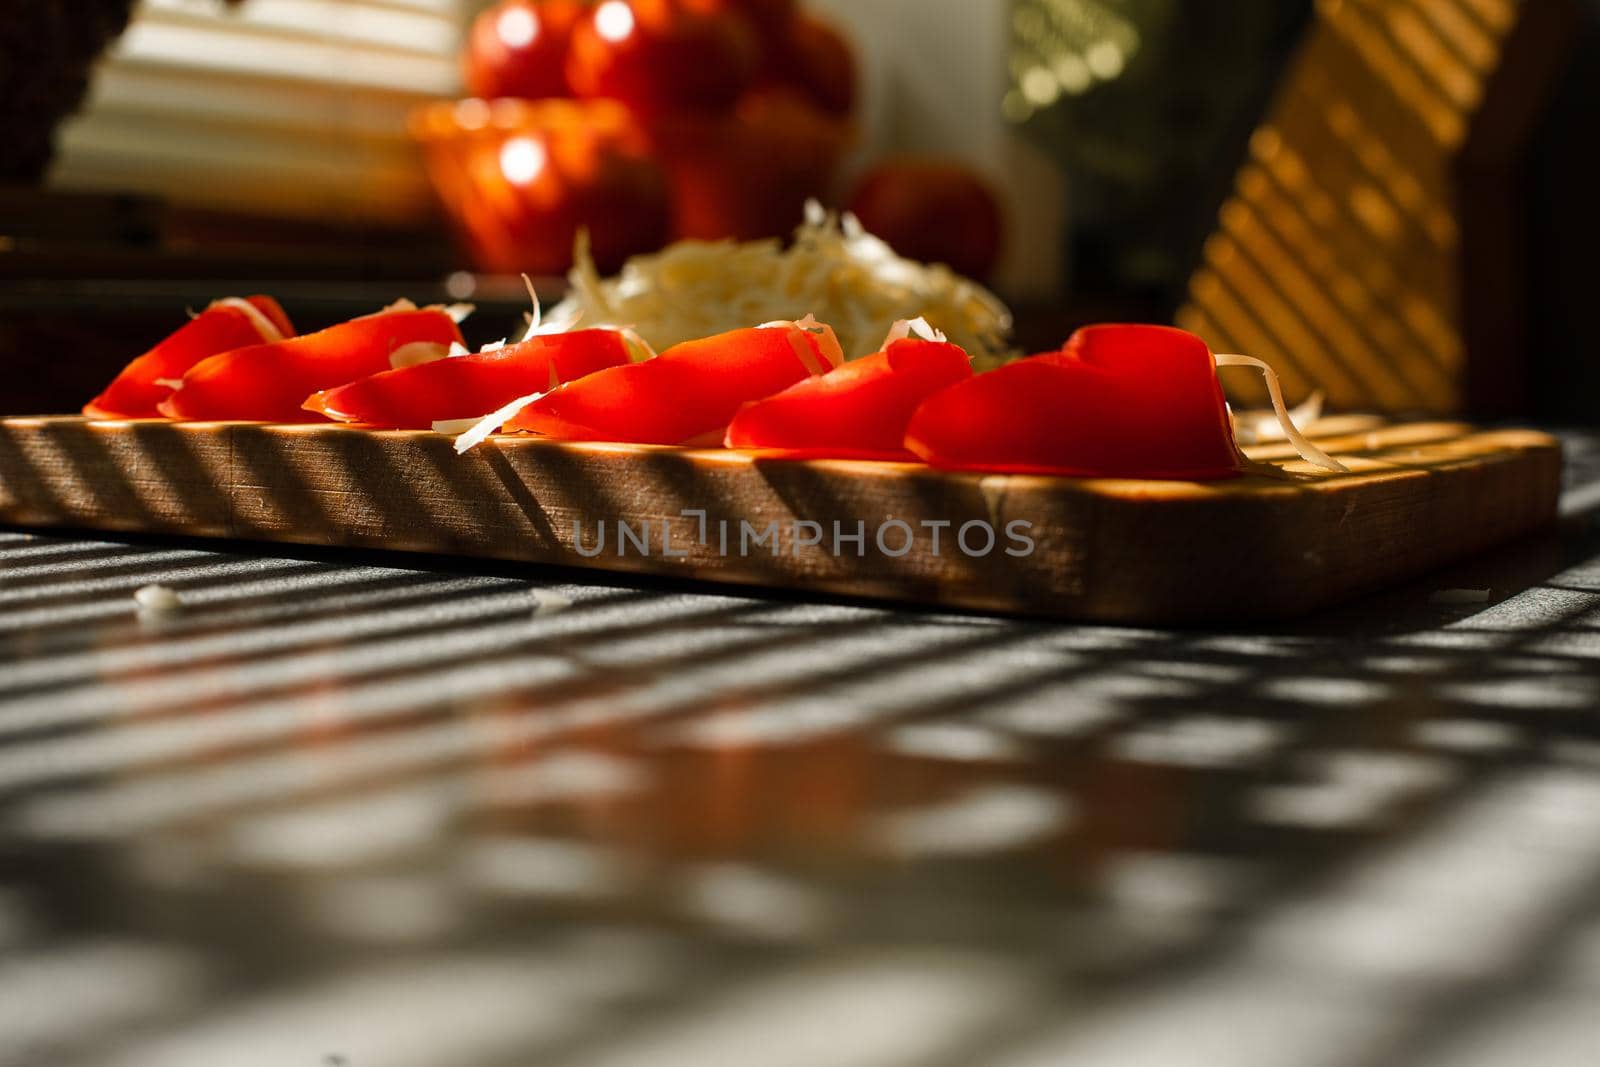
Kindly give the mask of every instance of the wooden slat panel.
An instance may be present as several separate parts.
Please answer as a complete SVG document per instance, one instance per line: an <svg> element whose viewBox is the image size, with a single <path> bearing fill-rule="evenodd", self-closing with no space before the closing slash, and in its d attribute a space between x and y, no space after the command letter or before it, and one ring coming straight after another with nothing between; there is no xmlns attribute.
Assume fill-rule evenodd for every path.
<svg viewBox="0 0 1600 1067"><path fill-rule="evenodd" d="M0 420L0 521L460 554L1060 617L1147 622L1298 614L1481 550L1552 519L1559 487L1560 447L1544 434L1484 431L1449 423L1399 425L1325 440L1355 473L1338 477L1310 469L1283 446L1257 448L1255 458L1283 465L1246 478L1210 484L947 474L911 465L851 462L782 462L731 452L497 439L462 457L442 435L315 426L99 421L57 417ZM1037 548L1021 558L1006 555L1006 528L1024 522ZM999 535L996 548L984 554L982 527L973 527L968 553L954 540L965 523L985 523ZM899 555L905 536L892 529L881 546L873 534L892 519L910 525L915 547ZM617 521L648 532L649 551L618 542ZM779 531L772 548L740 540L741 525ZM848 535L865 525L865 544L832 544L834 522ZM687 510L703 510L709 519L705 542ZM807 522L820 524L821 546L804 545ZM942 551L932 550L932 523L942 523ZM727 551L722 548L721 521L731 524ZM595 553L601 522L611 534Z"/></svg>
<svg viewBox="0 0 1600 1067"><path fill-rule="evenodd" d="M1452 412L1462 407L1468 360L1463 229L1457 186L1459 162L1479 139L1478 119L1492 105L1491 86L1533 99L1538 86L1495 86L1495 77L1527 27L1560 24L1567 0L1324 0L1241 171L1177 322L1202 332L1215 348L1241 349L1292 369L1285 382L1299 396L1319 387L1338 408ZM1477 363L1513 359L1514 352L1470 352ZM1240 400L1259 401L1256 394L1230 381L1229 388ZM1503 289L1475 299L1507 300Z"/></svg>

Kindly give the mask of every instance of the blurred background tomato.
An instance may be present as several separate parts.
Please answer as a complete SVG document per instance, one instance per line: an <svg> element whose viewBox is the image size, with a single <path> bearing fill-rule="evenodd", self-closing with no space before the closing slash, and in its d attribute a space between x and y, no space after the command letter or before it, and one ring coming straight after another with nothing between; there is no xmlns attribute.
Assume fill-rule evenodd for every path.
<svg viewBox="0 0 1600 1067"><path fill-rule="evenodd" d="M532 150L512 142L512 167L476 164L465 181L459 156L478 157L484 139L452 122L476 109L432 109L419 126L428 131L434 179L478 269L560 271L571 259L558 243L575 225L590 227L602 264L656 247L660 228L644 224L658 191L632 170L647 157L658 162L669 202L669 238L748 239L786 235L800 220L808 198L839 204L841 170L859 140L862 73L856 46L840 27L796 0L500 0L475 19L465 58L468 88L482 98L609 100L624 111L636 134L629 155L612 154L584 180L552 170L529 184L508 178ZM954 159L921 158L887 163L866 175L850 203L868 226L904 255L946 263L963 274L988 279L1002 248L1002 214L984 177ZM582 109L564 112L563 122L581 121ZM470 145L451 149L451 138L464 138ZM605 122L623 122L612 109Z"/></svg>
<svg viewBox="0 0 1600 1067"><path fill-rule="evenodd" d="M942 160L925 158L901 158L885 162L864 174L848 204L867 230L884 239L902 255L929 262L943 263L962 274L979 280L990 278L1001 255L1004 224L996 197L987 184L968 167Z"/></svg>
<svg viewBox="0 0 1600 1067"><path fill-rule="evenodd" d="M475 18L464 58L467 88L479 98L547 101L564 97L610 105L600 109L518 109L482 102L424 109L415 125L430 157L429 173L478 270L557 272L570 265L573 228L588 227L602 267L631 253L651 251L668 238L749 239L786 234L797 224L810 197L833 203L842 164L856 141L860 72L855 47L844 31L791 0L499 0ZM579 143L570 127L588 115L604 115L597 143L612 146L585 161L556 166L551 121L561 128L561 144ZM512 122L475 126L485 107ZM538 158L537 178L520 178ZM644 164L660 165L653 181Z"/></svg>
<svg viewBox="0 0 1600 1067"><path fill-rule="evenodd" d="M849 39L831 22L806 13L797 13L782 32L769 41L767 83L790 86L804 94L808 100L828 113L838 116L850 116L855 109L858 83L857 61Z"/></svg>
<svg viewBox="0 0 1600 1067"><path fill-rule="evenodd" d="M759 59L758 44L750 22L734 10L693 7L681 0L602 0L581 19L573 35L567 70L568 80L580 96L613 98L642 114L681 110L717 110L729 107L753 77Z"/></svg>
<svg viewBox="0 0 1600 1067"><path fill-rule="evenodd" d="M786 234L799 223L809 197L832 203L844 159L858 139L859 60L850 37L792 0L500 0L475 18L464 58L468 89L484 101L425 109L413 125L427 150L430 176L477 269L558 272L570 264L573 227L588 226L602 268L674 238L755 238ZM604 129L585 158L554 165L588 115L601 115ZM603 109L513 109L501 100L546 101L570 96L584 102L605 102ZM477 126L487 106L497 121Z"/></svg>
<svg viewBox="0 0 1600 1067"><path fill-rule="evenodd" d="M566 74L566 64L573 27L589 12L588 5L577 0L509 0L479 15L470 31L464 63L465 82L470 93L481 98L515 97L530 98L561 97L571 95Z"/></svg>
<svg viewBox="0 0 1600 1067"><path fill-rule="evenodd" d="M724 116L680 111L655 117L646 127L652 147L671 180L674 234L680 238L748 240L788 234L801 220L807 198L827 196L851 139L849 127L790 92L752 91L743 96L733 112Z"/></svg>

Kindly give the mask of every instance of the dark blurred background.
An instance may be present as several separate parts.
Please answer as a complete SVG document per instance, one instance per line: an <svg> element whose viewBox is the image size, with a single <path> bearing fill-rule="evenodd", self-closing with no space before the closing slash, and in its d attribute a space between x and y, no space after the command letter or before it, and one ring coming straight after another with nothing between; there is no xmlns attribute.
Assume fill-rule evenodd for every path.
<svg viewBox="0 0 1600 1067"><path fill-rule="evenodd" d="M1600 328L1589 308L1600 278L1595 251L1600 237L1600 140L1594 132L1600 108L1600 3L1588 0L1570 57L1557 79L1549 106L1537 123L1527 162L1526 212L1528 272L1524 286L1531 303L1531 334L1525 339L1530 363L1528 409L1541 416L1591 425L1598 419L1592 398L1600 395Z"/></svg>
<svg viewBox="0 0 1600 1067"><path fill-rule="evenodd" d="M1305 0L1237 0L1225 10L1193 0L648 0L627 0L642 35L661 30L665 52L629 51L572 25L595 17L595 5L568 0L242 0L147 0L143 3L0 0L0 109L12 134L0 160L0 357L8 368L6 411L71 411L118 366L170 331L182 309L246 290L277 293L305 330L370 310L395 298L476 300L483 341L498 337L523 310L517 271L533 271L556 293L577 225L592 228L604 268L671 238L784 234L807 196L855 208L904 254L947 261L990 282L1018 313L1018 348L1054 347L1077 324L1106 319L1170 321L1184 303L1257 129L1295 79L1307 39L1358 15L1372 35L1350 41L1380 75L1389 52L1449 88L1449 52L1478 37L1511 42L1475 68L1487 88L1460 107L1471 130L1482 114L1500 117L1491 180L1437 191L1444 211L1460 211L1460 246L1443 252L1459 283L1439 312L1466 340L1459 387L1389 404L1565 421L1593 421L1600 341L1587 311L1600 232L1600 162L1592 130L1600 65L1600 6L1589 0L1476 8L1565 12L1559 48L1545 35L1517 52L1519 13L1472 28L1452 0L1332 4L1318 17ZM507 162L533 142L557 174L522 183L508 178ZM699 82L671 72L665 54L695 56ZM1288 376L1294 392L1322 384L1311 365ZM733 20L757 51L731 45ZM1381 112L1391 105L1375 94L1355 106ZM987 210L1003 221L998 240L983 225ZM469 106L474 94L524 102ZM554 200L539 191L548 179L563 182ZM1257 311L1266 333L1293 339ZM1502 269L1475 271L1474 253Z"/></svg>

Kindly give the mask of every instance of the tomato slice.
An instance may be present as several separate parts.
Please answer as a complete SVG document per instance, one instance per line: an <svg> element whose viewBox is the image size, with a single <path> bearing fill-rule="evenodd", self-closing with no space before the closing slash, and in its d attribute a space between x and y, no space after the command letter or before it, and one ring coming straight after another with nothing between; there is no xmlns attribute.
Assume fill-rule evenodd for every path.
<svg viewBox="0 0 1600 1067"><path fill-rule="evenodd" d="M462 344L461 334L449 313L443 308L386 310L293 339L235 349L204 359L183 375L181 387L157 407L162 414L174 419L228 419L283 422L316 421L305 414L304 405L309 394L372 375L395 366L444 358L452 344Z"/></svg>
<svg viewBox="0 0 1600 1067"><path fill-rule="evenodd" d="M390 428L430 429L435 422L475 418L493 412L519 397L631 361L621 331L593 329L560 334L544 335L494 351L465 355L386 371L312 395L303 407L334 420Z"/></svg>
<svg viewBox="0 0 1600 1067"><path fill-rule="evenodd" d="M738 330L675 345L650 360L601 371L558 388L528 406L506 425L506 431L530 431L553 438L675 445L720 443L728 424L743 404L768 397L811 375L823 374L840 362L838 345L829 327L807 328L788 323Z"/></svg>
<svg viewBox="0 0 1600 1067"><path fill-rule="evenodd" d="M232 349L294 337L294 328L280 306L272 297L256 295L245 299L229 298L215 302L147 352L130 362L96 398L82 408L85 415L105 418L147 418L159 416L157 405L172 393L172 384L201 360Z"/></svg>
<svg viewBox="0 0 1600 1067"><path fill-rule="evenodd" d="M1105 476L1210 480L1238 475L1245 461L1236 444L1211 352L1200 338L1175 328L1138 325L1103 325L1079 330L1061 351L1020 360L938 392L917 410L907 431L906 447L932 465L953 469L1086 476Z"/></svg>
<svg viewBox="0 0 1600 1067"><path fill-rule="evenodd" d="M903 446L907 426L916 408L931 395L972 375L969 357L955 344L908 338L892 342L881 352L845 364L820 377L805 379L776 395L745 407L734 419L725 438L728 448L775 450L794 458L865 458L895 460L916 460Z"/></svg>

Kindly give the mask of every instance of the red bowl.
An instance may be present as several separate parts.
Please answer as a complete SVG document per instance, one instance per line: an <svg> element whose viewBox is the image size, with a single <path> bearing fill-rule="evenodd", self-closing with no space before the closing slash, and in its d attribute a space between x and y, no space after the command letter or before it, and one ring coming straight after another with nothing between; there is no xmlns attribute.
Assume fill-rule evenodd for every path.
<svg viewBox="0 0 1600 1067"><path fill-rule="evenodd" d="M482 271L557 275L571 266L574 240L581 227L589 230L593 255L601 271L614 272L629 255L660 248L670 237L671 206L664 172L651 156L651 144L625 108L609 100L468 100L427 105L412 114L412 133L422 147L430 179L474 265Z"/></svg>

